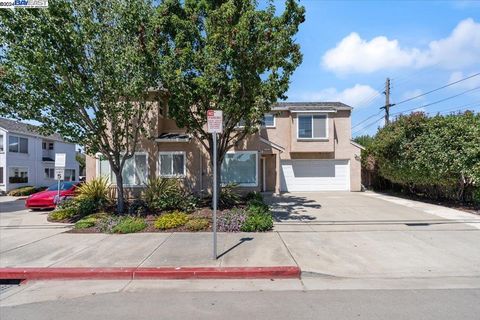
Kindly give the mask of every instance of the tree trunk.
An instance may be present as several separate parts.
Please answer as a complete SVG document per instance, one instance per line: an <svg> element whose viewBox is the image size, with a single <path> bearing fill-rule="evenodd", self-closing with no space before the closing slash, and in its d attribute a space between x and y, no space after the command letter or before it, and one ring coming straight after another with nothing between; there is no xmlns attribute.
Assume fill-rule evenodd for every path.
<svg viewBox="0 0 480 320"><path fill-rule="evenodd" d="M121 173L119 172L120 173L115 172L116 179L117 193L117 213L119 214L123 214L125 210L124 193L123 178Z"/></svg>

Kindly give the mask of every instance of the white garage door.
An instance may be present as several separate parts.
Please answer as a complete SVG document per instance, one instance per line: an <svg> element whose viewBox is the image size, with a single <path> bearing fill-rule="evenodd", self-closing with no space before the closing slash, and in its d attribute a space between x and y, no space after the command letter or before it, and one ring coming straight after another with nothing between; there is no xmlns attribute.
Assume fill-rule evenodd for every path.
<svg viewBox="0 0 480 320"><path fill-rule="evenodd" d="M282 191L296 192L299 191L347 191L350 189L349 184L349 160L282 160L281 165L282 169L281 186Z"/></svg>

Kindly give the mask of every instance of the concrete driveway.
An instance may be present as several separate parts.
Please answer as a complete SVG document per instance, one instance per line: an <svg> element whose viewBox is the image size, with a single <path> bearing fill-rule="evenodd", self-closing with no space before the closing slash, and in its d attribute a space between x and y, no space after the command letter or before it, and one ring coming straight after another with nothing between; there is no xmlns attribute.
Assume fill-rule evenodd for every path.
<svg viewBox="0 0 480 320"><path fill-rule="evenodd" d="M478 246L480 242L480 217L475 215L448 208L372 193L356 193L327 192L321 193L285 194L279 197L272 197L267 200L272 204L276 222L275 229L281 237L295 260L303 271L315 275L352 278L392 278L415 277L480 277L480 250Z"/></svg>

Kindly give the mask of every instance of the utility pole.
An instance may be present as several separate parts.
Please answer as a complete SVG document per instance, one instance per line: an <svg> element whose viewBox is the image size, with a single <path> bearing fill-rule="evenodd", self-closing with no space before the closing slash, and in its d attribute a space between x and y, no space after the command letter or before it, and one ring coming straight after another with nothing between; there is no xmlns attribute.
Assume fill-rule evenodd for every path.
<svg viewBox="0 0 480 320"><path fill-rule="evenodd" d="M390 122L390 107L394 105L392 104L390 104L390 78L387 78L386 81L384 95L385 93L385 103L384 107L381 107L381 109L385 109L385 125L388 125Z"/></svg>

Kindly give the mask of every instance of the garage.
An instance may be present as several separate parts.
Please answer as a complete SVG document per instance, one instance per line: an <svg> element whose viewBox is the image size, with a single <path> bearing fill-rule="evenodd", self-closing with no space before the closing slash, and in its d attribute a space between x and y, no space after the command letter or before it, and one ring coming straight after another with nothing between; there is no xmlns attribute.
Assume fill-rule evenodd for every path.
<svg viewBox="0 0 480 320"><path fill-rule="evenodd" d="M299 160L281 160L281 191L288 192L330 191L350 191L350 179L349 160Z"/></svg>

